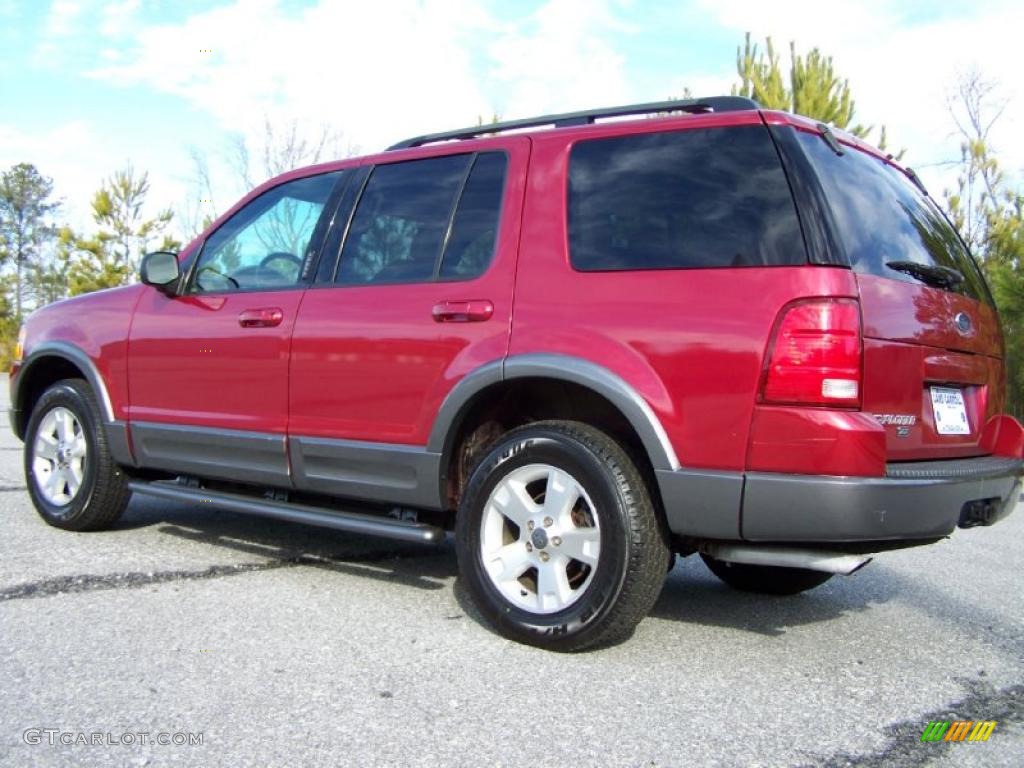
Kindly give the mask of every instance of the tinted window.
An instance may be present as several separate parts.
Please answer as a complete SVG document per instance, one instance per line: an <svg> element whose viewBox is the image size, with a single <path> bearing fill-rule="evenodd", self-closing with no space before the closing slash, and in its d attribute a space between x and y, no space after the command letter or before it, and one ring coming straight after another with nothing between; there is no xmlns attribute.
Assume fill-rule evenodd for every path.
<svg viewBox="0 0 1024 768"><path fill-rule="evenodd" d="M805 263L806 256L795 208L775 147L765 127L752 126L637 135L580 142L572 149L569 172L569 232L571 263L580 270L617 270L788 265Z"/></svg>
<svg viewBox="0 0 1024 768"><path fill-rule="evenodd" d="M911 275L885 266L888 261L909 261L928 266L934 265L956 269L966 280L956 290L976 298L988 296L981 275L957 234L931 200L921 193L902 172L880 159L849 147L839 156L818 136L800 131L799 139L816 171L830 204L830 209L849 262L856 271L911 282L917 281Z"/></svg>
<svg viewBox="0 0 1024 768"><path fill-rule="evenodd" d="M354 214L348 237L343 247L337 281L344 284L389 283L427 281L434 278L456 199L473 155L455 155L379 166L373 170Z"/></svg>
<svg viewBox="0 0 1024 768"><path fill-rule="evenodd" d="M327 200L341 173L337 172L299 179L277 186L251 201L217 229L206 241L195 270L192 288L193 292L218 292L242 290L278 289L295 286L299 281L304 261L314 255L308 252L313 234Z"/></svg>
<svg viewBox="0 0 1024 768"><path fill-rule="evenodd" d="M477 156L461 196L456 212L450 237L446 245L440 271L440 279L468 279L483 274L492 259L499 222L507 159L503 153L485 153Z"/></svg>

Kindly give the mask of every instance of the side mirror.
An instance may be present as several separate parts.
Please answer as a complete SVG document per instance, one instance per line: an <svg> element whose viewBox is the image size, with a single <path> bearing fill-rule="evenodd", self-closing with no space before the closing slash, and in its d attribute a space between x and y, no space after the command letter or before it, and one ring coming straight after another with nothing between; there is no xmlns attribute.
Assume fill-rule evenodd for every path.
<svg viewBox="0 0 1024 768"><path fill-rule="evenodd" d="M170 295L174 292L180 277L180 269L176 254L165 251L160 251L146 254L141 261L140 272L141 283L152 286L164 293Z"/></svg>

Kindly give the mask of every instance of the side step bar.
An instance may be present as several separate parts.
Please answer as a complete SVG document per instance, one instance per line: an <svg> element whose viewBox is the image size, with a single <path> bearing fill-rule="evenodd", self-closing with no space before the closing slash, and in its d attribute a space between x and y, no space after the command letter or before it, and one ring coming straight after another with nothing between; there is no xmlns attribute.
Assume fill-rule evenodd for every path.
<svg viewBox="0 0 1024 768"><path fill-rule="evenodd" d="M871 557L834 552L786 547L756 546L733 544L705 543L700 548L700 552L716 559L728 562L751 565L799 568L845 575L851 574L871 562Z"/></svg>
<svg viewBox="0 0 1024 768"><path fill-rule="evenodd" d="M418 543L436 543L444 540L445 533L441 528L421 523L387 518L355 512L329 510L312 506L250 497L244 495L189 487L162 481L129 481L129 488L135 493L172 501L210 504L230 511L301 523L354 533Z"/></svg>

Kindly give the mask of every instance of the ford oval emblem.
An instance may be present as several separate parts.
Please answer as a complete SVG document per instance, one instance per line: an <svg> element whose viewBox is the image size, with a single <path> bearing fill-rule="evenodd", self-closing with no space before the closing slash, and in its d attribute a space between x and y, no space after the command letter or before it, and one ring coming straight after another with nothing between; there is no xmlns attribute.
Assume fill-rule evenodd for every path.
<svg viewBox="0 0 1024 768"><path fill-rule="evenodd" d="M959 312L954 319L954 323L959 333L966 336L973 330L973 324L969 315L964 312Z"/></svg>

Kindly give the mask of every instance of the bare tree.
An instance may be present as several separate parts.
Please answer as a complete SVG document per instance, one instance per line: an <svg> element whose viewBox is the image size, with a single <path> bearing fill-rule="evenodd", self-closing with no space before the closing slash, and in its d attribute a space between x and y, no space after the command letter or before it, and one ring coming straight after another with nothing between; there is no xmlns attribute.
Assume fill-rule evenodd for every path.
<svg viewBox="0 0 1024 768"><path fill-rule="evenodd" d="M296 168L353 156L359 150L346 140L342 132L324 123L311 129L294 119L277 123L265 116L262 135L257 139L240 134L231 135L220 158L229 178L226 183L229 189L244 192L273 177ZM193 168L191 182L194 197L182 210L182 219L191 235L198 234L224 210L216 194L226 188L213 176L209 157L193 146L189 152Z"/></svg>
<svg viewBox="0 0 1024 768"><path fill-rule="evenodd" d="M305 130L296 119L284 124L275 124L268 118L264 118L263 136L257 141L251 141L239 133L231 137L230 167L247 188L251 188L265 180L299 167L351 156L355 153L354 148L345 142L343 133L323 123L312 131Z"/></svg>
<svg viewBox="0 0 1024 768"><path fill-rule="evenodd" d="M181 223L186 240L198 235L216 218L217 204L214 198L214 192L209 164L207 156L196 147L192 146L188 149L192 171L189 181L191 192L188 198L178 209L178 219Z"/></svg>
<svg viewBox="0 0 1024 768"><path fill-rule="evenodd" d="M959 134L961 155L959 163L961 170L956 192L947 192L947 201L954 215L955 222L973 252L983 255L991 208L998 203L1004 179L995 159L996 152L990 141L991 130L1005 111L1006 101L1000 97L997 82L983 78L978 70L971 70L961 75L947 98L947 107Z"/></svg>

